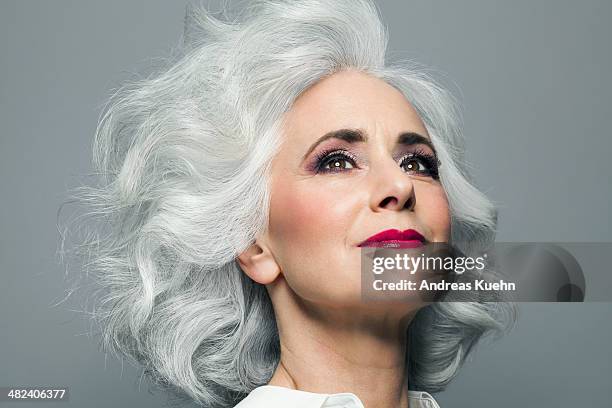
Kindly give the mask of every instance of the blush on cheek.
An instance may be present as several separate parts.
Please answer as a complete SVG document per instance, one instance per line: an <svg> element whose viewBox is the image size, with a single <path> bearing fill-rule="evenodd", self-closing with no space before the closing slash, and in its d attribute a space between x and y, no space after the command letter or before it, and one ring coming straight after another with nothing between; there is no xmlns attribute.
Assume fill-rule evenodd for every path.
<svg viewBox="0 0 612 408"><path fill-rule="evenodd" d="M278 183L273 186L270 210L269 238L274 256L281 269L284 280L293 293L302 299L321 304L353 301L358 304L360 298L359 261L358 252L344 250L349 223L353 218L349 210L352 200L344 199L337 199L338 191L330 188L319 180L310 179L292 183Z"/></svg>
<svg viewBox="0 0 612 408"><path fill-rule="evenodd" d="M431 199L428 205L432 220L432 229L437 239L447 241L450 237L450 211L447 197L443 189L441 188L431 192Z"/></svg>
<svg viewBox="0 0 612 408"><path fill-rule="evenodd" d="M320 204L315 201L310 194L295 188L295 184L278 182L273 186L270 207L269 231L272 239L278 243L283 243L283 245L300 242L304 244L304 238L317 228L320 222L321 214Z"/></svg>
<svg viewBox="0 0 612 408"><path fill-rule="evenodd" d="M321 186L321 182L310 179L294 183L280 181L273 185L271 203L269 232L277 250L290 257L298 257L303 260L307 255L312 259L319 258L328 250L337 251L338 244L342 245L346 240L347 230L351 215L351 200L347 198L338 200L338 190L325 186ZM345 193L340 195L346 197Z"/></svg>

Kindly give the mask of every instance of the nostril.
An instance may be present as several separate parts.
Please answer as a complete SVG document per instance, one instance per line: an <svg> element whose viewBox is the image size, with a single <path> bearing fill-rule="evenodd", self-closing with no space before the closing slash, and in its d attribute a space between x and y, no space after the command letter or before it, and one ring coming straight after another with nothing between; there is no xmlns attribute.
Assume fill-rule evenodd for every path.
<svg viewBox="0 0 612 408"><path fill-rule="evenodd" d="M411 197L405 202L404 207L405 209L409 209L409 210L413 209L415 202L415 201L414 197Z"/></svg>
<svg viewBox="0 0 612 408"><path fill-rule="evenodd" d="M396 204L398 200L394 197L388 196L390 197L387 197L382 201L380 205L382 208L386 208L389 204Z"/></svg>

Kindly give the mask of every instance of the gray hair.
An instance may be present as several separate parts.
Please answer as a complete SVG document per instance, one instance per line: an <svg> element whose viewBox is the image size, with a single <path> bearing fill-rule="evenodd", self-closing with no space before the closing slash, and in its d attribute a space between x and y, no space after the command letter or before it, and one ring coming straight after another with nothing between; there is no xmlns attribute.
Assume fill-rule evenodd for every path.
<svg viewBox="0 0 612 408"><path fill-rule="evenodd" d="M100 288L94 313L102 329L104 346L138 361L158 383L185 394L207 407L230 407L256 387L268 383L280 359L279 337L271 302L265 288L243 274L235 259L267 227L269 206L268 175L271 161L277 151L283 117L301 93L328 75L350 68L378 77L400 90L421 115L442 163L439 176L450 202L453 242L489 242L495 236L496 216L494 205L470 182L464 163L459 118L453 98L414 63L385 64L387 33L375 6L369 0L255 0L232 17L215 17L202 8L188 7L184 40L179 56L162 72L122 87L111 99L97 127L94 146L94 163L102 179L96 186L82 187L76 196L91 209L87 212L97 221L81 248ZM437 303L420 310L409 328L408 376L411 388L433 392L442 390L456 374L474 344L487 332L503 331L508 305L475 301L459 303Z"/></svg>

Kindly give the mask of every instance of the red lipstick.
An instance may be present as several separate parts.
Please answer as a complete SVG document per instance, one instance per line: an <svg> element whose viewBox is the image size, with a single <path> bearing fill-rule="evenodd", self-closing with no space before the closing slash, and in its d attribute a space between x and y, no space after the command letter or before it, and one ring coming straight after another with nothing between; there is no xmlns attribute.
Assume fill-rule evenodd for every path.
<svg viewBox="0 0 612 408"><path fill-rule="evenodd" d="M358 245L360 247L379 247L402 248L414 248L423 246L426 241L423 235L413 229L409 229L402 231L395 229L389 229L376 234L370 237Z"/></svg>

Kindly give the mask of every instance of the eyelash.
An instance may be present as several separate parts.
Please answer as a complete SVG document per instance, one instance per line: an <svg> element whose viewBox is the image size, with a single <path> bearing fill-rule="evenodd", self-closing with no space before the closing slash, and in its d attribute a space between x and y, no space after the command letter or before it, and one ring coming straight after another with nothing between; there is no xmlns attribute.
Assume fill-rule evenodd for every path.
<svg viewBox="0 0 612 408"><path fill-rule="evenodd" d="M334 170L325 168L325 166L334 161L339 159L351 162L352 165L356 167L357 158L346 150L334 150L321 152L316 156L314 169L316 173L337 173L346 171L341 169ZM422 171L417 171L420 175L424 175L435 179L439 178L438 170L439 162L436 156L420 149L418 149L405 155L400 160L400 167L403 167L408 159L416 159L427 169ZM349 172L351 169L347 169Z"/></svg>

